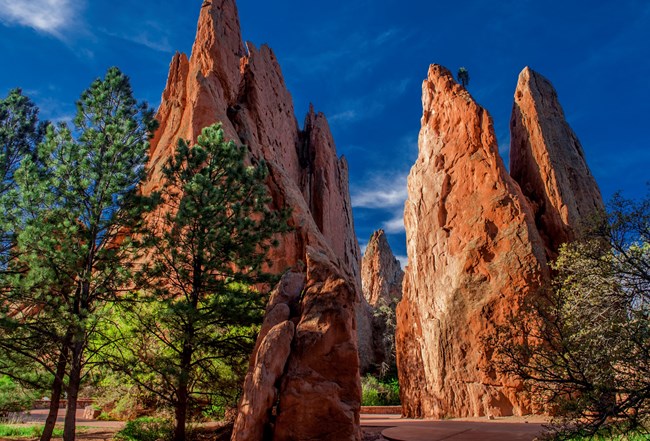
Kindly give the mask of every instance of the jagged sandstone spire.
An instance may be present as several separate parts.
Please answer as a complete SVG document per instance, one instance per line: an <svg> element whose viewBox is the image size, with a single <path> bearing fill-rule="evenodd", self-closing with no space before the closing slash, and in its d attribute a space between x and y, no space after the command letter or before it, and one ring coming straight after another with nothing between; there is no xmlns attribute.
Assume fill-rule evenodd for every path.
<svg viewBox="0 0 650 441"><path fill-rule="evenodd" d="M527 67L520 73L515 94L511 122L510 174L520 185L534 211L536 223L545 243L549 257L555 257L561 244L574 239L579 229L605 210L599 189L586 163L584 151L578 139L566 120L555 90L551 83L540 74Z"/></svg>
<svg viewBox="0 0 650 441"><path fill-rule="evenodd" d="M395 257L390 247L384 230L381 229L374 232L371 237L366 248L362 261L362 270L361 275L364 296L370 305L376 307L380 301L387 305L396 303L402 298L402 282L404 273L399 262Z"/></svg>
<svg viewBox="0 0 650 441"><path fill-rule="evenodd" d="M490 366L493 353L484 340L498 325L505 324L510 313L516 312L522 300L537 293L538 288L546 283L548 276L544 247L535 226L533 215L519 187L508 174L498 151L491 118L454 79L449 70L433 64L423 85L423 114L419 142L419 156L408 177L408 199L405 206L405 221L409 262L405 273L403 297L397 309L397 357L404 415L411 417L476 416L521 414L530 411L530 399L521 391L521 385L494 371Z"/></svg>
<svg viewBox="0 0 650 441"><path fill-rule="evenodd" d="M196 38L190 58L178 53L173 57L167 83L157 115L160 126L151 143L150 158L151 176L144 188L145 192L153 191L160 185L161 168L172 154L180 137L195 142L203 127L220 121L228 138L248 145L252 158L266 160L270 173L268 184L275 206L291 206L293 211L290 223L297 228L282 239L280 247L273 252L274 270L280 272L304 259L306 246L311 245L341 259L349 269L360 290L360 253L354 230L349 194L347 164L344 158L338 158L326 118L310 109L306 119L304 132L299 129L295 116L292 99L285 85L281 70L273 51L266 45L257 50L252 43L242 44L238 14L234 0L211 0L201 8Z"/></svg>
<svg viewBox="0 0 650 441"><path fill-rule="evenodd" d="M172 60L168 79L157 116L160 126L151 143L148 182L143 186L145 194L155 190L162 184L162 167L173 154L179 137L195 143L202 128L220 121L227 138L248 145L250 161L265 161L269 170L267 183L274 207L290 207L292 232L279 238L281 245L270 254L272 272L281 273L300 262L306 262L307 278L294 283L297 290L282 294L287 286L279 285L280 299L290 301L292 309L285 304L269 309L251 364L237 424L241 430L232 437L252 441L262 433L275 432L274 439L359 440L360 381L355 316L356 305L361 299L360 274L360 252L354 231L349 193L347 164L344 158L339 159L325 116L310 109L303 131L298 126L291 97L287 90L278 61L269 46L256 47L250 43L243 45L235 0L211 0L203 3L191 57L177 53ZM318 403L321 390L328 390L327 406L292 406L292 402ZM268 426L271 408L280 399L276 424ZM327 421L332 415L336 415L336 426ZM328 355L317 360L314 354ZM296 419L301 421L300 427L295 426ZM317 322L323 316L326 323Z"/></svg>
<svg viewBox="0 0 650 441"><path fill-rule="evenodd" d="M404 275L399 262L393 254L384 231L380 229L372 234L365 251L362 261L362 269L361 273L364 301L360 307L367 309L367 314L371 327L372 343L366 368L371 372L380 372L394 368L395 356L395 308L402 296L402 283Z"/></svg>

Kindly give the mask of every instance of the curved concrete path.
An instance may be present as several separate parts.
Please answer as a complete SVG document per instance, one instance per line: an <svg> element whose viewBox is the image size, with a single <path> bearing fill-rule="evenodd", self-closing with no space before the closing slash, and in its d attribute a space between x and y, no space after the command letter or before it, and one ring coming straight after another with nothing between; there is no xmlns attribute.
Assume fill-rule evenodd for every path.
<svg viewBox="0 0 650 441"><path fill-rule="evenodd" d="M445 420L420 420L404 419L396 415L361 415L361 425L368 427L387 427L381 433L384 438L391 441L440 441L444 440L455 441L532 441L543 432L543 419L533 419L529 422L523 418L501 418L494 420L481 419Z"/></svg>
<svg viewBox="0 0 650 441"><path fill-rule="evenodd" d="M78 428L82 426L92 428L102 428L118 430L124 427L125 423L116 421L109 421L89 420L83 418L83 409L78 409L76 413L76 420ZM24 414L22 418L26 424L33 424L35 423L44 424L47 417L48 411L47 409L36 409ZM66 411L65 409L60 409L58 414L57 423L63 425Z"/></svg>

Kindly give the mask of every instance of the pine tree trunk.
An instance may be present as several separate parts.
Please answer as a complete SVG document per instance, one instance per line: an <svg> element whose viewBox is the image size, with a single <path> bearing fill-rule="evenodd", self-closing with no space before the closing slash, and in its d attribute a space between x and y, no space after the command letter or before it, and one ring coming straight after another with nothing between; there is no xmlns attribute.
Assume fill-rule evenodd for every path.
<svg viewBox="0 0 650 441"><path fill-rule="evenodd" d="M52 385L51 392L49 411L42 434L39 441L50 441L57 421L60 404L60 400L63 388L63 381L67 365L68 347L69 342L66 336L66 339L61 350L57 364L55 375Z"/></svg>
<svg viewBox="0 0 650 441"><path fill-rule="evenodd" d="M78 341L73 344L71 367L70 367L68 391L67 402L67 408L64 427L64 441L75 441L76 423L76 415L78 396L80 387L82 363L83 341Z"/></svg>
<svg viewBox="0 0 650 441"><path fill-rule="evenodd" d="M184 387L184 391L179 388L178 395L178 400L176 405L175 414L176 423L175 427L174 436L174 441L185 441L186 435L187 411L188 404L187 393L187 386L185 383Z"/></svg>
<svg viewBox="0 0 650 441"><path fill-rule="evenodd" d="M187 340L186 341L183 346L183 350L181 356L181 361L180 366L181 370L180 375L177 393L177 400L175 412L176 425L174 435L174 441L185 441L186 437L186 428L189 403L189 394L188 381L190 373L192 354L192 350Z"/></svg>

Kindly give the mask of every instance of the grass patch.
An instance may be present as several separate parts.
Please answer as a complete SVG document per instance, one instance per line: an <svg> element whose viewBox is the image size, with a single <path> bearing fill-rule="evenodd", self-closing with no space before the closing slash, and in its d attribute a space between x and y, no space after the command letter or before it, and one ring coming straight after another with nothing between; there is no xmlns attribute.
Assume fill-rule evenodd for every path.
<svg viewBox="0 0 650 441"><path fill-rule="evenodd" d="M43 426L34 426L12 425L0 424L0 437L30 438L37 438L41 436L43 430ZM61 437L63 434L63 429L59 428L54 428L54 437Z"/></svg>

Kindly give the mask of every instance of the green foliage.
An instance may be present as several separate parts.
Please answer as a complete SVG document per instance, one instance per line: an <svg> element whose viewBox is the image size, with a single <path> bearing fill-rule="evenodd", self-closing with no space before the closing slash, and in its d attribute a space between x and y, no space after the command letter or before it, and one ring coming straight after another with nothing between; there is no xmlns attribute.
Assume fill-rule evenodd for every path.
<svg viewBox="0 0 650 441"><path fill-rule="evenodd" d="M160 400L156 399L155 395L147 391L122 372L116 372L104 366L99 366L95 371L95 376L98 380L92 386L92 396L95 404L102 413L98 419L123 421L133 419L145 415L151 416L151 411L161 407ZM93 344L98 344L97 340ZM116 318L117 314L112 317Z"/></svg>
<svg viewBox="0 0 650 441"><path fill-rule="evenodd" d="M173 423L167 419L147 417L141 417L132 421L128 421L123 429L118 432L114 437L115 440L122 441L171 441L173 432Z"/></svg>
<svg viewBox="0 0 650 441"><path fill-rule="evenodd" d="M43 431L43 426L24 426L8 425L0 424L0 437L23 438L35 438L40 437ZM55 429L53 435L56 437L60 437L64 434L62 429Z"/></svg>
<svg viewBox="0 0 650 441"><path fill-rule="evenodd" d="M33 155L25 157L14 175L16 186L15 202L17 213L12 230L17 233L13 248L19 257L10 268L12 274L7 279L7 289L0 293L0 332L7 333L1 340L14 366L29 360L38 364L52 379L52 388L67 379L68 402L73 406L87 365L92 359L94 348L88 348L89 342L103 320L101 305L121 299L118 291L132 281L132 267L138 252L136 241L122 237L140 224L143 214L151 209L151 201L138 194L138 185L145 176L149 137L156 126L152 111L134 100L128 78L116 68L110 68L104 79L98 79L80 96L73 130L65 124L48 126L43 142L39 143ZM74 440L74 413L66 421L66 439ZM55 375L61 366L64 372Z"/></svg>
<svg viewBox="0 0 650 441"><path fill-rule="evenodd" d="M563 246L554 264L555 284L553 290L525 308L519 317L513 317L513 327L500 329L497 345L501 358L500 369L525 380L536 397L556 416L554 437L567 440L576 435L644 433L650 429L650 271L650 197L638 202L629 201L617 196L610 205L609 221L600 223L589 229L581 239Z"/></svg>
<svg viewBox="0 0 650 441"><path fill-rule="evenodd" d="M623 435L600 434L580 436L582 435L575 436L568 438L568 441L646 441L649 439L650 435L646 434L638 433L630 433Z"/></svg>
<svg viewBox="0 0 650 441"><path fill-rule="evenodd" d="M287 230L286 219L289 213L269 209L270 199L264 182L267 176L266 164L245 165L246 148L227 141L219 124L204 129L193 148L180 139L175 154L163 168L164 178L159 206L140 233L148 249L148 257L136 281L141 290L122 314L128 318L121 331L124 341L114 348L108 358L113 365L175 410L177 441L183 440L186 421L197 407L214 401L214 396L231 405L235 403L261 321L266 297L251 287L273 280L262 269L268 250L277 243L273 236Z"/></svg>
<svg viewBox="0 0 650 441"><path fill-rule="evenodd" d="M37 144L41 141L44 131L44 124L38 124L38 109L18 88L10 91L7 97L0 100L0 272L4 272L11 256L9 256L13 242L16 224L20 220L16 211L15 190L16 185L14 177L16 171L20 166L24 158L33 154ZM5 285L0 278L0 286Z"/></svg>
<svg viewBox="0 0 650 441"><path fill-rule="evenodd" d="M18 412L30 409L34 400L36 399L36 393L27 391L12 380L6 376L0 376L0 417L1 417L11 412Z"/></svg>
<svg viewBox="0 0 650 441"><path fill-rule="evenodd" d="M457 73L457 77L458 81L463 87L467 87L470 79L468 71L465 67L460 67Z"/></svg>
<svg viewBox="0 0 650 441"><path fill-rule="evenodd" d="M399 386L397 378L395 378L388 380L380 380L372 376L366 376L362 378L362 406L387 406L400 405L399 390Z"/></svg>

